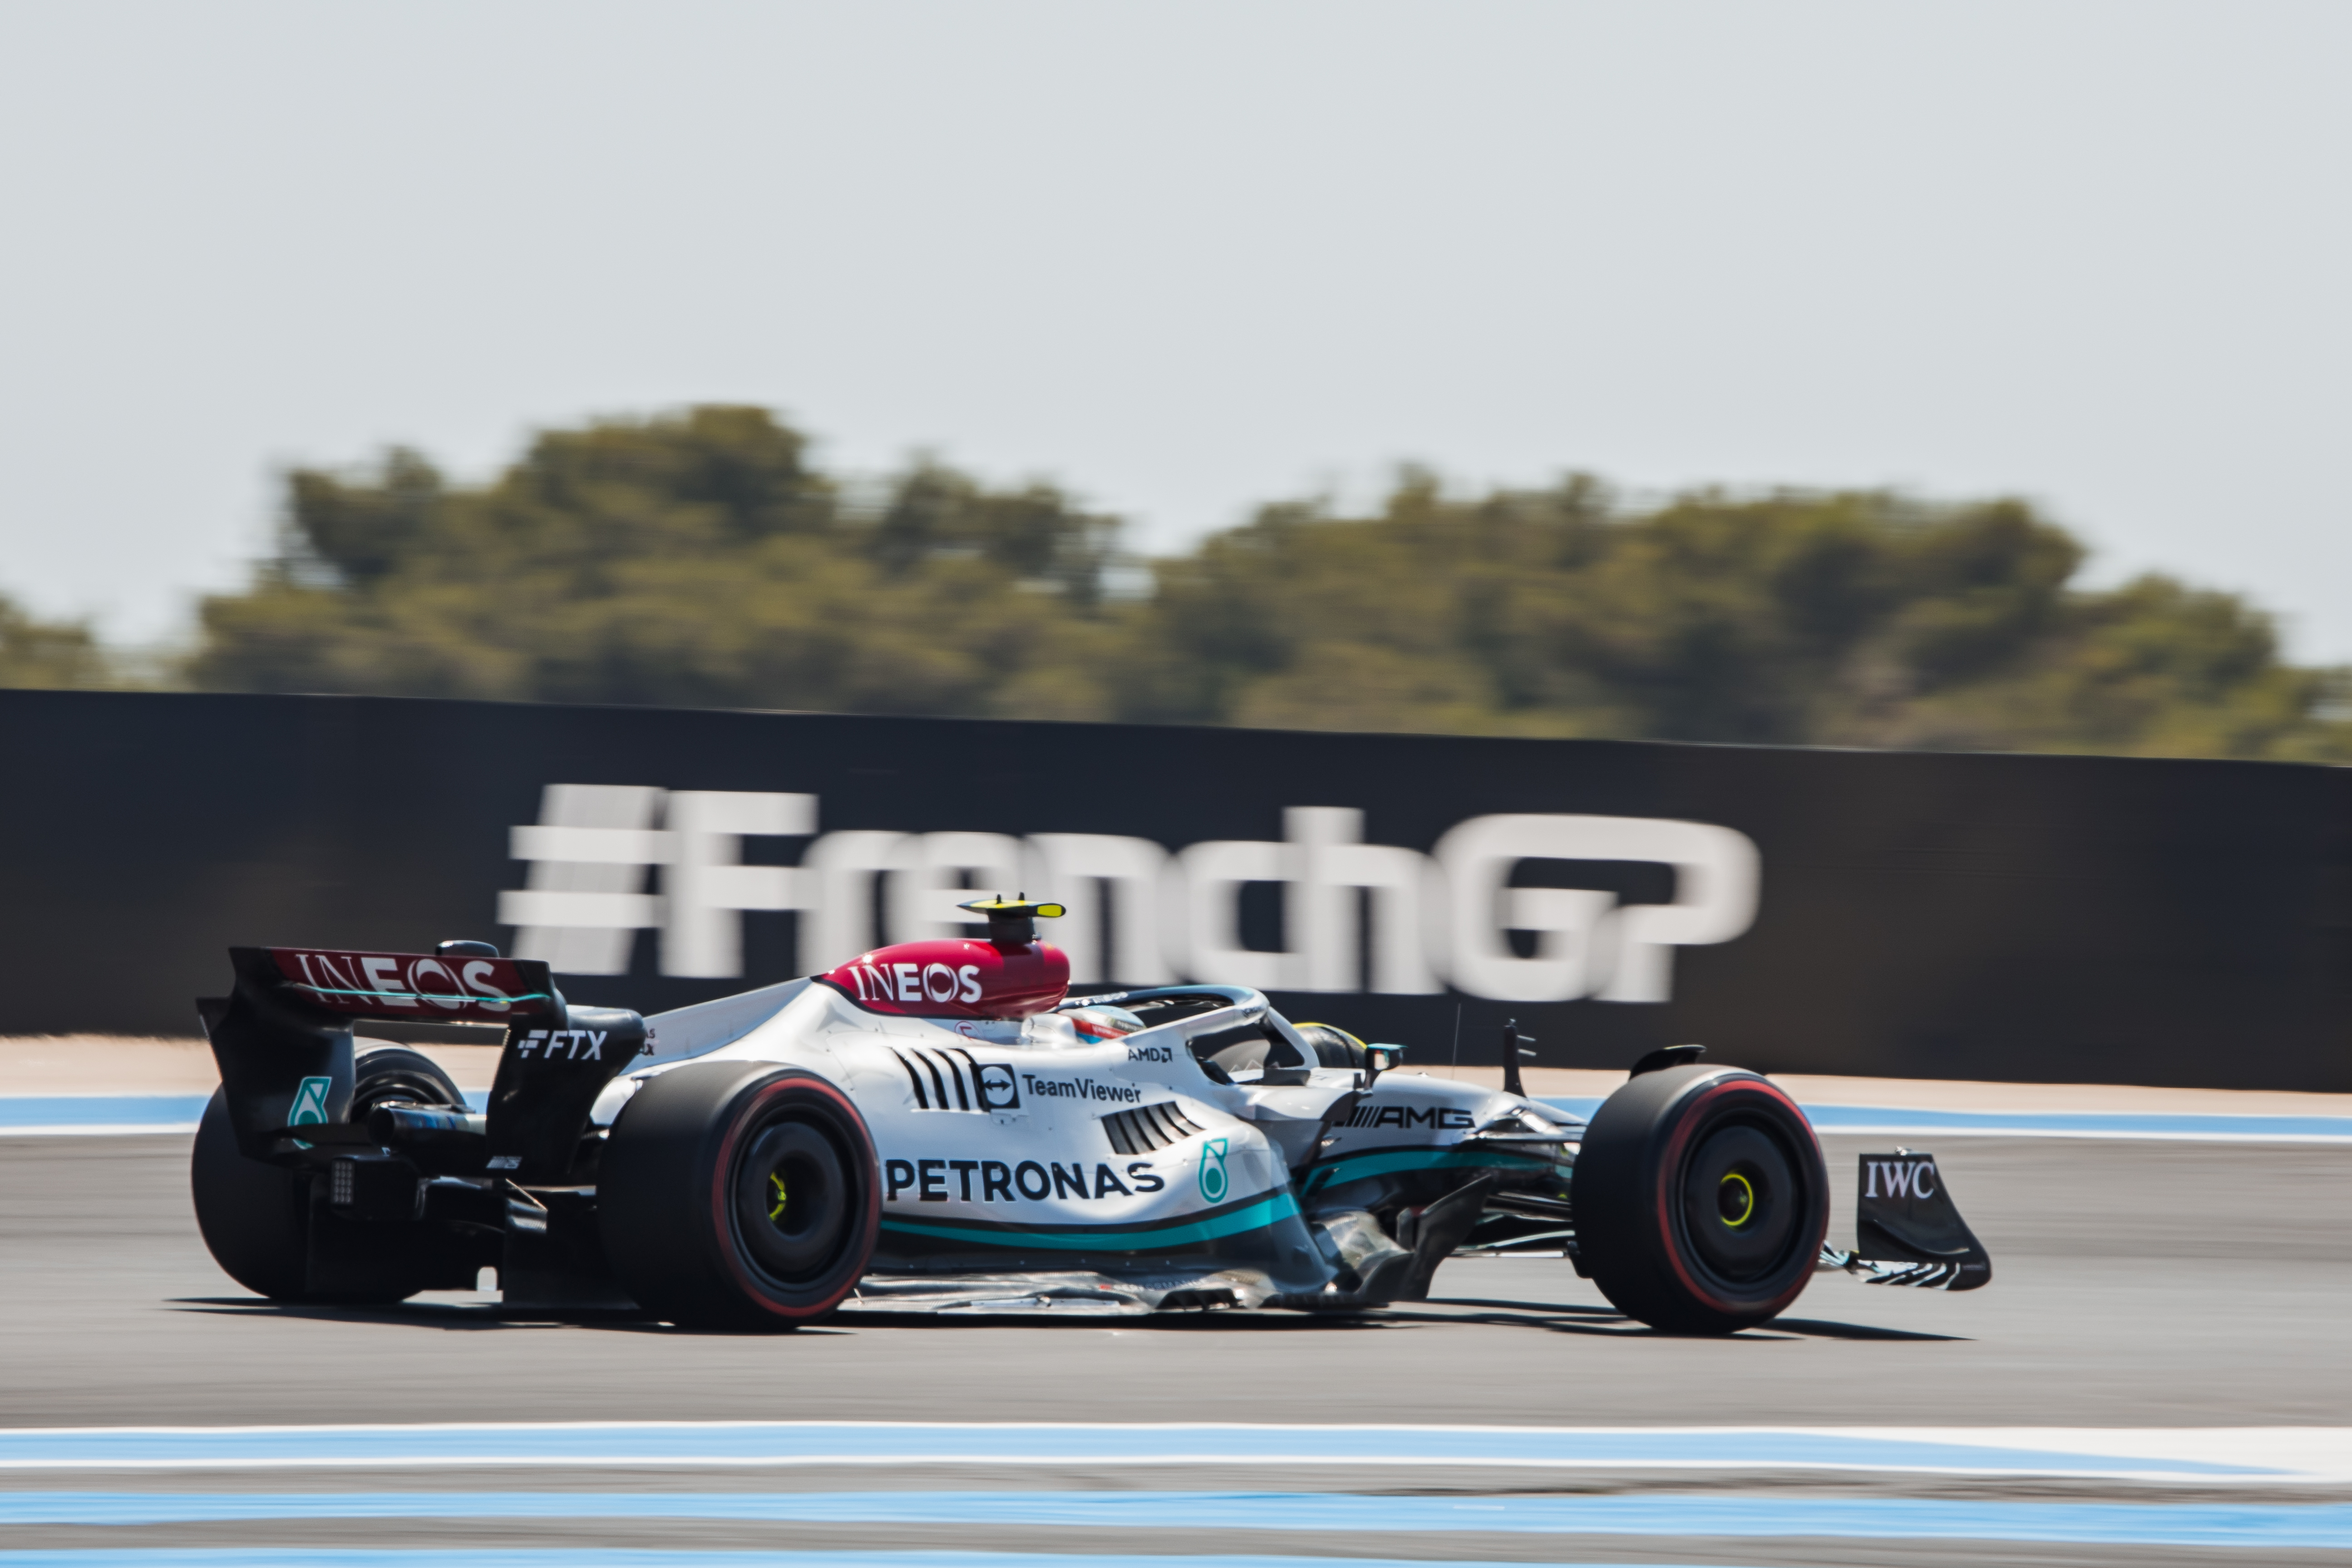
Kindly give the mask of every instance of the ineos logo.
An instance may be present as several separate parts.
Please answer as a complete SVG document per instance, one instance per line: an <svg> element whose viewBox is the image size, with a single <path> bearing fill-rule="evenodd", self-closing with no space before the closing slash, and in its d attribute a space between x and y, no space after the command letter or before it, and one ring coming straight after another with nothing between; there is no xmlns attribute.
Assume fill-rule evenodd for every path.
<svg viewBox="0 0 2352 1568"><path fill-rule="evenodd" d="M456 968L437 958L294 952L289 954L300 971L303 983L330 1005L349 1009L358 1005L399 1007L426 1006L454 1012L472 1007L500 1013L508 1011L514 998L490 983L499 966L483 958L462 962Z"/></svg>
<svg viewBox="0 0 2352 1568"><path fill-rule="evenodd" d="M859 1001L944 1004L954 1000L968 1005L979 1002L982 995L978 966L971 963L954 969L940 962L921 965L905 961L886 965L862 962L844 965L859 992Z"/></svg>
<svg viewBox="0 0 2352 1568"><path fill-rule="evenodd" d="M1936 1175L1936 1168L1932 1161L1865 1161L1866 1184L1864 1197L1881 1198L1880 1184L1884 1180L1886 1198L1907 1197L1929 1198L1937 1195L1938 1189L1929 1184Z"/></svg>

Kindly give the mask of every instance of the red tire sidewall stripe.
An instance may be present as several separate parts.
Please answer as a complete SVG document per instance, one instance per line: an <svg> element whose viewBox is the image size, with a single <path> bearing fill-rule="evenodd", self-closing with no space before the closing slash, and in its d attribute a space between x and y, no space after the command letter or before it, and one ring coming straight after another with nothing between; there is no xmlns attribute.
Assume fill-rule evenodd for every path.
<svg viewBox="0 0 2352 1568"><path fill-rule="evenodd" d="M1653 1173L1659 1240L1670 1268L1685 1290L1717 1311L1743 1315L1759 1310L1757 1303L1727 1300L1700 1283L1686 1266L1676 1240L1673 1206L1678 1184L1672 1179L1681 1170L1683 1156L1694 1131L1705 1119L1701 1111L1707 1102L1725 1095L1760 1094L1779 1102L1803 1130L1815 1161L1807 1179L1816 1181L1826 1167L1816 1135L1798 1105L1779 1087L1761 1078L1719 1079L1695 1096L1684 1106L1657 1172ZM1778 1312L1795 1300L1810 1280L1810 1266L1782 1295L1764 1305L1766 1317ZM1817 1258L1827 1229L1827 1203L1822 1204L1822 1224L1805 1255Z"/></svg>
<svg viewBox="0 0 2352 1568"><path fill-rule="evenodd" d="M756 1125L766 1107L776 1099L798 1089L829 1100L871 1151L871 1135L852 1101L830 1081L805 1072L765 1082L754 1093L749 1104L732 1117L719 1145L711 1178L712 1222L720 1261L746 1298L773 1316L789 1321L803 1321L829 1311L849 1294L863 1273L852 1275L833 1296L820 1303L790 1307L771 1300L741 1261L731 1220L730 1173L745 1129ZM879 1201L877 1167L869 1160L858 1247L869 1259L878 1236Z"/></svg>

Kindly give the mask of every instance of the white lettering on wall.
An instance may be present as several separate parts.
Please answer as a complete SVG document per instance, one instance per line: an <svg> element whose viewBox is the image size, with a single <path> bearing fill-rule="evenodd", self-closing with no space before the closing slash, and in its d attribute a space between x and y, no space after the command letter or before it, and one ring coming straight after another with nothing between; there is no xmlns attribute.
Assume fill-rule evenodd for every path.
<svg viewBox="0 0 2352 1568"><path fill-rule="evenodd" d="M514 956L546 961L558 973L604 974L626 973L635 931L659 923L656 900L644 892L646 867L667 860L667 837L651 830L664 791L649 786L551 784L543 791L540 824L512 828L511 857L532 863L524 889L500 893L498 919L518 929Z"/></svg>
<svg viewBox="0 0 2352 1568"><path fill-rule="evenodd" d="M887 922L891 942L903 942L962 935L972 916L956 907L961 902L1002 892L1007 897L1023 890L1023 845L1017 837L992 833L947 832L907 836L896 848L887 888Z"/></svg>
<svg viewBox="0 0 2352 1568"><path fill-rule="evenodd" d="M1306 806L1285 809L1286 837L1290 849L1290 896L1299 905L1292 936L1296 952L1288 988L1322 992L1433 993L1442 989L1427 960L1423 914L1429 858L1409 848L1361 843L1363 813L1356 808ZM1368 894L1371 918L1369 977L1360 973L1359 952L1365 945L1360 927L1360 894Z"/></svg>
<svg viewBox="0 0 2352 1568"><path fill-rule="evenodd" d="M1556 1001L1588 996L1616 1002L1664 1002L1670 996L1672 948L1727 942L1752 924L1758 900L1761 859L1751 839L1727 827L1685 821L1617 816L1516 814L1475 817L1451 829L1435 847L1451 900L1450 941L1454 978L1460 990L1502 1000ZM1664 863L1675 870L1675 893L1672 903L1619 905L1612 893L1580 889L1513 888L1507 883L1521 861L1547 860ZM1537 952L1524 959L1512 952L1507 931L1534 931Z"/></svg>
<svg viewBox="0 0 2352 1568"><path fill-rule="evenodd" d="M1112 835L847 831L814 837L794 867L742 865L743 838L814 835L818 803L813 795L553 784L543 795L542 823L513 829L514 858L532 862L526 887L500 894L499 920L519 928L517 956L546 958L562 973L625 973L634 930L659 929L663 973L728 979L741 975L741 914L752 910L799 912L796 973L822 972L880 945L974 930L954 905L979 893L1025 891L1064 902L1070 911L1048 934L1070 954L1074 981L1146 985L1186 977L1297 992L1432 994L1444 986L1498 1001L1665 1002L1671 995L1673 950L1732 941L1754 922L1760 886L1760 855L1745 835L1717 825L1659 818L1526 813L1474 817L1446 832L1432 854L1364 841L1360 809L1320 805L1286 808L1282 840L1203 840L1171 855L1151 840ZM1674 895L1664 903L1626 903L1599 888L1512 886L1524 866L1544 862L1644 862L1671 869ZM1253 881L1283 886L1285 942L1278 952L1244 947L1239 927L1243 889ZM662 868L661 894L643 890L647 868Z"/></svg>
<svg viewBox="0 0 2352 1568"><path fill-rule="evenodd" d="M877 879L898 865L905 835L890 831L860 830L828 834L815 840L803 858L803 867L814 877L814 910L803 920L797 971L805 974L831 969L881 944L876 921Z"/></svg>
<svg viewBox="0 0 2352 1568"><path fill-rule="evenodd" d="M525 889L500 893L499 920L518 928L515 956L547 960L559 973L626 973L635 930L660 928L662 973L685 977L728 978L740 975L740 911L813 909L817 906L806 868L741 865L740 840L749 836L804 836L815 831L816 796L747 792L664 791L645 786L550 784L542 794L542 823L511 829L511 856L533 863ZM644 892L646 870L664 868L663 894Z"/></svg>
<svg viewBox="0 0 2352 1568"><path fill-rule="evenodd" d="M818 800L808 794L683 791L667 795L666 815L673 852L666 870L661 964L663 973L684 977L730 978L742 973L740 912L750 910L803 910L815 908L811 872L798 867L741 864L741 843L745 837L799 837L815 833Z"/></svg>
<svg viewBox="0 0 2352 1568"><path fill-rule="evenodd" d="M1070 960L1073 981L1081 984L1117 982L1140 986L1173 983L1177 973L1167 962L1160 936L1160 886L1170 857L1160 844L1145 838L1108 835L1046 833L1030 836L1031 867L1023 889L1063 902L1069 913L1052 927L1053 939Z"/></svg>

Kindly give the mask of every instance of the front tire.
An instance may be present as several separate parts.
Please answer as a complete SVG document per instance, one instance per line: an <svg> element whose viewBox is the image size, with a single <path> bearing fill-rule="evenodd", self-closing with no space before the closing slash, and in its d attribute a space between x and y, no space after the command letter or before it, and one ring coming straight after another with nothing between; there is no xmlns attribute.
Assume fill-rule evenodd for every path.
<svg viewBox="0 0 2352 1568"><path fill-rule="evenodd" d="M877 1162L865 1121L845 1092L814 1073L758 1062L691 1064L654 1077L625 1105L609 1135L598 1177L599 1222L607 1257L625 1289L650 1313L685 1327L791 1329L835 1310L865 1274L877 1244L881 1205Z"/></svg>
<svg viewBox="0 0 2352 1568"><path fill-rule="evenodd" d="M1828 1226L1829 1192L1825 1162L1809 1122L1786 1093L1759 1075L1730 1068L1690 1065L1641 1074L1612 1095L1591 1121L1574 1166L1572 1192L1580 1259L1610 1301L1633 1318L1671 1332L1727 1333L1767 1321L1790 1307L1810 1280Z"/></svg>

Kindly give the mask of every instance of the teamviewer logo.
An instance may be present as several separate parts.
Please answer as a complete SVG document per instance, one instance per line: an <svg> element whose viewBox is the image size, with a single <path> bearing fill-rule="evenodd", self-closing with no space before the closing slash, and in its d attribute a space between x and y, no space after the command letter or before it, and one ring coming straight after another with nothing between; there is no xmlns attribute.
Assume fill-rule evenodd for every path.
<svg viewBox="0 0 2352 1568"><path fill-rule="evenodd" d="M980 1065L974 1078L982 1109L990 1111L1010 1111L1019 1109L1020 1100L1016 1075L1011 1066L992 1063Z"/></svg>

